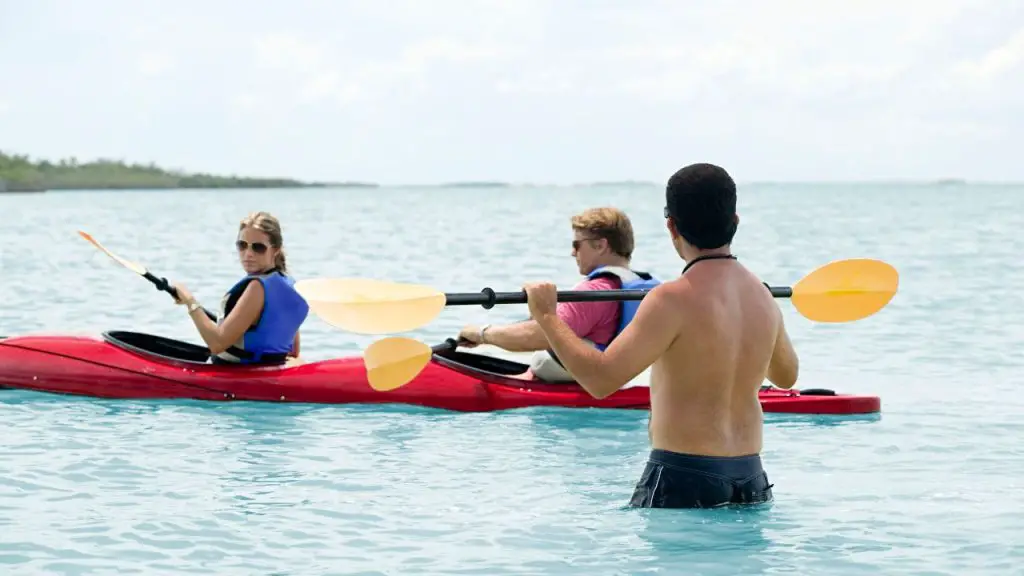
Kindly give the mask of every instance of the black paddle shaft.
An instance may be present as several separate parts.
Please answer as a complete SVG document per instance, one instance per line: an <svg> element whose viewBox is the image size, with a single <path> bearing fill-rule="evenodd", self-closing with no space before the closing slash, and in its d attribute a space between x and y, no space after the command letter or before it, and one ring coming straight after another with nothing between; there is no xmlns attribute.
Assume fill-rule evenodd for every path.
<svg viewBox="0 0 1024 576"><path fill-rule="evenodd" d="M488 310L497 304L527 304L527 296L525 291L511 292L496 292L490 288L485 288L479 293L445 293L446 305L479 305ZM557 291L557 302L588 302L611 301L642 300L650 290L594 290L592 291ZM764 284L775 298L788 298L792 296L792 287L772 287Z"/></svg>
<svg viewBox="0 0 1024 576"><path fill-rule="evenodd" d="M160 291L164 291L168 293L177 301L177 290L172 286L170 284L166 278L159 278L147 271L143 275L143 277L155 285L156 289ZM217 316L204 307L203 306L203 311L208 318L215 323L217 322Z"/></svg>

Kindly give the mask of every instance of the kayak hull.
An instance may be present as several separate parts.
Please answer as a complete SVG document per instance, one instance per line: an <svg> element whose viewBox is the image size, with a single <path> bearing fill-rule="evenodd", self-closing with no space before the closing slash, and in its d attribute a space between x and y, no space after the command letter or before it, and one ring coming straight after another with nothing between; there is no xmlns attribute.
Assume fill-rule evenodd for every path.
<svg viewBox="0 0 1024 576"><path fill-rule="evenodd" d="M105 332L101 337L49 335L11 337L0 340L0 387L114 399L192 399L212 401L249 401L342 404L365 403L409 404L454 411L479 412L542 406L576 408L649 409L649 387L643 386L626 387L605 398L596 399L576 384L552 384L511 377L526 370L527 365L506 359L460 351L439 352L415 379L397 390L382 392L370 388L361 356L345 357L282 367L251 367L208 364L207 348L139 332ZM880 399L875 396L843 395L827 390L782 390L765 387L758 393L764 412L812 414L864 414L880 412Z"/></svg>

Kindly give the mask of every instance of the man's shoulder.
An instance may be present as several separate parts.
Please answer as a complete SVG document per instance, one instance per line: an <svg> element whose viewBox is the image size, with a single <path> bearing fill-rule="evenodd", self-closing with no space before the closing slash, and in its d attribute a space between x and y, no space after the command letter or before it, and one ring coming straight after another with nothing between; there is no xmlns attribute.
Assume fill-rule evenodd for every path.
<svg viewBox="0 0 1024 576"><path fill-rule="evenodd" d="M684 277L678 277L663 281L649 291L645 300L650 300L653 302L671 302L675 305L694 300L700 296L688 279Z"/></svg>
<svg viewBox="0 0 1024 576"><path fill-rule="evenodd" d="M660 280L660 283L651 290L661 293L672 293L686 291L690 288L690 284L689 279L684 276L680 276L665 280Z"/></svg>

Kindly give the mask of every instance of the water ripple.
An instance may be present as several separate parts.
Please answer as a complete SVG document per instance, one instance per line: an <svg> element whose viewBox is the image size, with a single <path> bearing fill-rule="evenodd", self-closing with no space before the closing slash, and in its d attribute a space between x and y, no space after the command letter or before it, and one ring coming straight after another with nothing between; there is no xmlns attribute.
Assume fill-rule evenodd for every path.
<svg viewBox="0 0 1024 576"><path fill-rule="evenodd" d="M1024 227L1024 198L1020 189L764 185L743 189L737 254L771 284L790 284L830 259L864 256L885 259L901 270L900 292L883 314L848 325L814 325L781 303L802 360L801 386L882 395L882 416L841 418L767 415L764 459L778 499L771 505L749 510L676 512L632 510L625 506L647 454L647 414L535 408L502 414L458 414L396 406L311 406L110 401L0 391L0 562L4 574L736 574L928 574L1013 573L1024 557L1020 538L1024 462L1021 383L1024 308L1016 305L1024 268L1015 267L1016 231ZM81 226L115 251L188 286L210 307L238 274L232 244L237 220L251 209L268 209L283 217L291 267L299 277L359 275L435 284L449 291L515 290L526 280L552 279L565 288L578 280L569 255L568 216L587 206L612 204L629 210L638 236L636 266L669 278L681 268L665 238L658 188L600 189L427 190L410 188L373 191L250 191L114 192L0 196L3 212L14 214L1 243L0 334L56 331L88 334L120 327L198 341L181 307L80 240L73 231ZM526 306L449 308L435 323L410 335L434 342L452 335L464 322L508 322L526 317ZM356 353L374 339L337 332L313 317L304 328L303 348L311 359Z"/></svg>

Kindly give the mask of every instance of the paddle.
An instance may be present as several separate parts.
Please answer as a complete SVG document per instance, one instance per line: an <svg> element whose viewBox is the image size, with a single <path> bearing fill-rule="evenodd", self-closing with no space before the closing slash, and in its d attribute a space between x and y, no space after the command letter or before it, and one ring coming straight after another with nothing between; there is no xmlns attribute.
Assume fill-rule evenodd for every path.
<svg viewBox="0 0 1024 576"><path fill-rule="evenodd" d="M114 254L104 247L89 234L83 231L78 231L78 234L124 267L132 271L153 283L157 289L168 293L177 299L177 291L169 283L166 278L158 278L149 272L146 268L139 264L122 258ZM218 317L205 308L203 308L204 313L215 323Z"/></svg>
<svg viewBox="0 0 1024 576"><path fill-rule="evenodd" d="M364 353L364 364L367 369L368 382L373 389L380 391L389 391L405 385L419 374L425 367L434 353L456 350L457 341L450 338L443 343L430 347L415 339L395 336L376 341L368 347Z"/></svg>
<svg viewBox="0 0 1024 576"><path fill-rule="evenodd" d="M486 288L479 294L444 294L428 286L401 284L372 280L327 280L299 281L296 287L308 301L313 312L334 326L368 334L410 330L427 324L447 305L479 304L487 308L500 303L526 303L526 291L498 293ZM872 315L885 307L894 296L898 286L898 273L890 264L872 259L849 259L832 262L808 274L792 287L768 287L773 297L790 298L798 312L812 321L835 323L855 321ZM374 343L363 353L369 382L375 390L393 390L412 380L428 363L434 351L424 343L404 337L388 337ZM574 302L641 299L647 292L643 290L609 290L605 291L559 291L557 301Z"/></svg>
<svg viewBox="0 0 1024 576"><path fill-rule="evenodd" d="M488 309L497 304L526 304L526 291L498 292L486 287L479 293L444 293L430 286L359 278L329 279L307 279L296 282L295 288L309 303L312 312L333 326L355 333L368 334L383 334L414 330L432 322L447 305L479 305ZM822 322L846 322L869 316L886 305L895 293L898 277L896 270L888 263L869 259L850 259L831 262L806 276L793 287L767 287L774 297L791 298L798 311L810 320ZM603 290L599 291L558 291L559 302L582 302L640 300L646 295L647 290Z"/></svg>
<svg viewBox="0 0 1024 576"><path fill-rule="evenodd" d="M495 292L487 287L479 293L443 293L429 286L359 278L341 279L307 279L296 281L295 288L306 300L314 313L331 325L351 332L365 334L380 334L409 331L425 326L435 319L446 306L459 305L479 305L488 309L497 304L526 304L526 291L510 292ZM557 300L564 302L639 300L646 294L646 290L607 290L603 291L560 291Z"/></svg>

